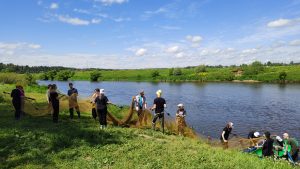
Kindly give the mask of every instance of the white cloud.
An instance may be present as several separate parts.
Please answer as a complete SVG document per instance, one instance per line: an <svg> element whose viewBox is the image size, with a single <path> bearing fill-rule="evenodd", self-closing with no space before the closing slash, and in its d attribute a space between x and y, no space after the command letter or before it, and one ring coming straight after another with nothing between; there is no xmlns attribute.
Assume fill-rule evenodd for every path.
<svg viewBox="0 0 300 169"><path fill-rule="evenodd" d="M300 18L297 18L293 19L280 19L272 21L267 24L268 27L273 28L285 27L289 26L293 26L298 23L300 23Z"/></svg>
<svg viewBox="0 0 300 169"><path fill-rule="evenodd" d="M242 50L242 52L240 53L247 54L254 54L258 52L258 49L254 48L250 49L246 49Z"/></svg>
<svg viewBox="0 0 300 169"><path fill-rule="evenodd" d="M189 35L185 37L187 38L186 39L193 43L200 43L201 42L203 38L200 36L193 36Z"/></svg>
<svg viewBox="0 0 300 169"><path fill-rule="evenodd" d="M59 21L73 25L89 25L90 23L90 21L77 18L76 17L74 18L67 16L58 15L58 17L57 15Z"/></svg>
<svg viewBox="0 0 300 169"><path fill-rule="evenodd" d="M58 9L59 7L58 3L51 3L50 8L51 9Z"/></svg>
<svg viewBox="0 0 300 169"><path fill-rule="evenodd" d="M180 52L176 54L176 58L183 58L185 54L184 52Z"/></svg>
<svg viewBox="0 0 300 169"><path fill-rule="evenodd" d="M91 23L95 24L99 24L101 21L101 19L97 19L95 18L91 20Z"/></svg>
<svg viewBox="0 0 300 169"><path fill-rule="evenodd" d="M142 56L146 54L147 53L147 49L143 48L139 48L141 49L136 50L135 55L138 56Z"/></svg>
<svg viewBox="0 0 300 169"><path fill-rule="evenodd" d="M161 28L167 30L181 30L181 27L175 26L170 26L167 25L163 26L158 26Z"/></svg>
<svg viewBox="0 0 300 169"><path fill-rule="evenodd" d="M92 24L97 24L101 23L102 20L98 18L94 18L90 20L86 20L75 17L71 17L62 15L56 15L56 16L60 22L67 23L73 25L86 26Z"/></svg>
<svg viewBox="0 0 300 169"><path fill-rule="evenodd" d="M120 4L122 4L128 2L128 0L94 0L97 2L101 2L105 5Z"/></svg>
<svg viewBox="0 0 300 169"><path fill-rule="evenodd" d="M112 19L116 22L130 21L132 19L130 18L124 18L121 17L117 18Z"/></svg>
<svg viewBox="0 0 300 169"><path fill-rule="evenodd" d="M37 44L28 44L28 47L32 49L40 49L41 47L41 45Z"/></svg>
<svg viewBox="0 0 300 169"><path fill-rule="evenodd" d="M179 46L175 45L175 46L170 47L166 49L166 52L169 53L179 53L180 51L180 50Z"/></svg>
<svg viewBox="0 0 300 169"><path fill-rule="evenodd" d="M300 39L296 39L298 40L294 40L289 43L291 46L300 46Z"/></svg>

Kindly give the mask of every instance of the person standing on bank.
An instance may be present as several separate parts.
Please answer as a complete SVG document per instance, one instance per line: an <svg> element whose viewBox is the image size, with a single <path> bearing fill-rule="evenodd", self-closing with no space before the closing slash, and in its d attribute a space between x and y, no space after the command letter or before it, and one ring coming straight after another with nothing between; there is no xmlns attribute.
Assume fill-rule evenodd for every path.
<svg viewBox="0 0 300 169"><path fill-rule="evenodd" d="M75 108L78 115L78 118L80 118L80 113L79 106L77 100L78 92L76 88L74 88L72 83L69 83L69 87L70 89L68 90L69 102L69 106L70 118L73 119L74 113L74 108Z"/></svg>
<svg viewBox="0 0 300 169"><path fill-rule="evenodd" d="M155 131L156 122L158 118L161 120L161 126L163 130L163 134L164 132L164 108L166 108L166 103L165 99L161 97L162 93L162 92L163 91L159 90L156 92L157 98L154 99L154 103L152 108L151 109L152 111L155 110L155 114L152 122L152 127Z"/></svg>
<svg viewBox="0 0 300 169"><path fill-rule="evenodd" d="M107 104L111 104L108 99L105 95L104 89L100 89L99 94L95 99L94 101L96 104L98 119L99 117L100 128L103 129L107 127Z"/></svg>
<svg viewBox="0 0 300 169"><path fill-rule="evenodd" d="M184 108L184 105L181 103L177 105L178 109L176 113L176 120L177 130L179 135L182 136L184 135L184 130L186 126L185 118L186 114L186 112Z"/></svg>
<svg viewBox="0 0 300 169"><path fill-rule="evenodd" d="M21 97L22 93L21 95L21 85L19 85L17 84L15 89L12 90L11 95L12 99L12 103L15 109L15 120L19 120L21 115L21 103L22 105L21 101L22 103Z"/></svg>
<svg viewBox="0 0 300 169"><path fill-rule="evenodd" d="M94 119L95 121L97 117L97 114L96 103L94 102L96 98L100 95L100 89L98 88L97 87L94 91L93 95L91 97L92 111L92 116Z"/></svg>
<svg viewBox="0 0 300 169"><path fill-rule="evenodd" d="M52 84L50 84L49 83L48 88L46 92L46 98L48 105L47 109L49 113L49 115L52 115L53 113L52 106L50 98L50 93L52 86Z"/></svg>
<svg viewBox="0 0 300 169"><path fill-rule="evenodd" d="M145 125L147 125L147 120L146 113L144 112L147 107L146 98L144 94L144 93L143 89L135 98L136 109L138 117L138 121L137 123L138 125L138 122L141 127L144 120Z"/></svg>
<svg viewBox="0 0 300 169"><path fill-rule="evenodd" d="M224 129L223 130L220 137L221 143L223 144L223 148L226 149L228 148L228 142L229 136L231 132L233 127L233 123L232 122L228 122Z"/></svg>
<svg viewBox="0 0 300 169"><path fill-rule="evenodd" d="M57 86L54 84L53 84L50 89L50 101L52 106L52 110L53 122L56 123L58 122L59 108L59 99L58 95L59 97L57 90Z"/></svg>

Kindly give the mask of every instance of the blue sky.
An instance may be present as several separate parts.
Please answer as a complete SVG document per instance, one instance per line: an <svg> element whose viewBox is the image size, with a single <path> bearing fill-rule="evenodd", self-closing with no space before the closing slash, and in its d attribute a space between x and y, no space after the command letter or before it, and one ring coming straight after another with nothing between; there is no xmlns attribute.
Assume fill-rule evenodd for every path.
<svg viewBox="0 0 300 169"><path fill-rule="evenodd" d="M193 66L202 64L213 65L226 65L250 63L256 60L264 62L270 61L275 62L300 62L300 0L294 0L152 0L21 0L3 0L0 4L0 18L1 22L0 37L0 62L24 65L31 65L64 66L82 68L96 67L101 68L140 68L163 67L176 67Z"/></svg>

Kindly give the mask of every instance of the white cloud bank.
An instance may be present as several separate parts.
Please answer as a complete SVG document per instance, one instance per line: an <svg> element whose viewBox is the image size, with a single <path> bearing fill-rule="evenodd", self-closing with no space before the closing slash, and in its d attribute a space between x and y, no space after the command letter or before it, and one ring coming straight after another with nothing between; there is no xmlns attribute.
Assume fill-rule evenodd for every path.
<svg viewBox="0 0 300 169"><path fill-rule="evenodd" d="M61 22L73 25L82 26L86 26L92 24L97 24L101 23L101 19L93 18L92 20L88 20L82 19L76 17L72 17L61 15L56 15L56 16L60 22Z"/></svg>
<svg viewBox="0 0 300 169"><path fill-rule="evenodd" d="M139 48L141 49L136 50L135 55L138 56L144 56L146 54L147 50L148 49L143 48Z"/></svg>
<svg viewBox="0 0 300 169"><path fill-rule="evenodd" d="M100 2L104 4L105 5L120 4L122 4L128 2L128 0L95 0L96 2Z"/></svg>

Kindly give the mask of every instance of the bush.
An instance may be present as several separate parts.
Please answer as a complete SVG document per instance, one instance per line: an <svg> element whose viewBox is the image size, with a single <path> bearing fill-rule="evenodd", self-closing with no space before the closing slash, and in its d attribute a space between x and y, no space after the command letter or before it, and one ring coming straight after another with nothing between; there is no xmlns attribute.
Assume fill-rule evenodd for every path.
<svg viewBox="0 0 300 169"><path fill-rule="evenodd" d="M94 81L92 82L98 81L98 80L102 75L101 76L101 72L98 71L94 71L90 73L90 81Z"/></svg>
<svg viewBox="0 0 300 169"><path fill-rule="evenodd" d="M173 74L174 76L178 76L182 75L182 70L180 68L176 68L175 70L174 68Z"/></svg>
<svg viewBox="0 0 300 169"><path fill-rule="evenodd" d="M32 74L26 73L25 75L25 79L28 85L32 85L36 84L36 80L34 78Z"/></svg>
<svg viewBox="0 0 300 169"><path fill-rule="evenodd" d="M75 73L73 71L67 70L61 70L63 71L59 71L56 76L57 76L57 79L62 81L66 81L72 77L73 77Z"/></svg>
<svg viewBox="0 0 300 169"><path fill-rule="evenodd" d="M206 67L205 65L200 65L196 67L195 70L196 73L207 72Z"/></svg>
<svg viewBox="0 0 300 169"><path fill-rule="evenodd" d="M153 71L151 74L152 78L156 78L156 77L160 76L159 71L157 70Z"/></svg>
<svg viewBox="0 0 300 169"><path fill-rule="evenodd" d="M279 80L283 82L284 81L286 80L287 74L286 72L280 72L279 75Z"/></svg>
<svg viewBox="0 0 300 169"><path fill-rule="evenodd" d="M48 79L49 79L53 81L56 75L57 75L57 71L55 70L50 70L52 71L48 71L47 74Z"/></svg>
<svg viewBox="0 0 300 169"><path fill-rule="evenodd" d="M169 69L169 74L168 72L169 76L172 76L174 72L174 68L170 68L172 69Z"/></svg>
<svg viewBox="0 0 300 169"><path fill-rule="evenodd" d="M0 73L0 83L9 84L14 84L18 83L22 85L27 85L27 83L23 75L18 74L14 73Z"/></svg>

